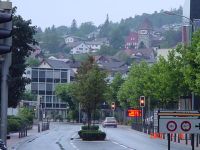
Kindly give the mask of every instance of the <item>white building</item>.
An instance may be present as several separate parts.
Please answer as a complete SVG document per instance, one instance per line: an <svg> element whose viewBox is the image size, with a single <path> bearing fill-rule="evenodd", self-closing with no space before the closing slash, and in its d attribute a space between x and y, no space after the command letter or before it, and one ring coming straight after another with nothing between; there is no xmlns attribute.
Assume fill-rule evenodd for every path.
<svg viewBox="0 0 200 150"><path fill-rule="evenodd" d="M81 41L83 40L79 37L75 36L65 35L64 38L66 44L76 42Z"/></svg>
<svg viewBox="0 0 200 150"><path fill-rule="evenodd" d="M90 47L89 47L84 43L82 43L77 46L71 49L70 52L72 54L80 54L89 53L90 51Z"/></svg>

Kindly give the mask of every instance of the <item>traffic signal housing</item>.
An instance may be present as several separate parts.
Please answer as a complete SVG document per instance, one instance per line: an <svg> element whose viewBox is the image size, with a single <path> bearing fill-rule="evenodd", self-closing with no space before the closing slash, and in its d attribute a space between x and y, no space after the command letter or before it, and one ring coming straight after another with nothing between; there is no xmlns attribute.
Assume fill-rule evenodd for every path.
<svg viewBox="0 0 200 150"><path fill-rule="evenodd" d="M145 96L140 96L140 107L145 107Z"/></svg>
<svg viewBox="0 0 200 150"><path fill-rule="evenodd" d="M5 54L11 52L12 40L12 15L11 10L2 9L1 11L0 9L0 55L3 54ZM5 5L2 3L6 3L2 1L3 2L0 2L1 3L3 4L1 5Z"/></svg>
<svg viewBox="0 0 200 150"><path fill-rule="evenodd" d="M111 105L111 109L114 110L115 110L115 102L112 102Z"/></svg>

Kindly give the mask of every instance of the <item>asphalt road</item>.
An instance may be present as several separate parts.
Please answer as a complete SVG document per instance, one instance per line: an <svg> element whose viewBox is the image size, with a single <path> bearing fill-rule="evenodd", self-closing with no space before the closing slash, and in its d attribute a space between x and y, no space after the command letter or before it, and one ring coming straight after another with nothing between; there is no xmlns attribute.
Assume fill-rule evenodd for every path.
<svg viewBox="0 0 200 150"><path fill-rule="evenodd" d="M17 149L18 150L167 150L167 142L163 140L155 139L150 139L150 137L145 134L130 129L130 127L125 127L121 126L117 128L100 128L103 130L107 133L107 140L105 141L97 141L91 142L83 141L78 138L77 132L80 128L80 125L71 125L63 123L57 123L51 125L51 129L50 130L36 136L32 137L27 141L21 144ZM172 144L171 150L191 150L191 147L183 145L177 144Z"/></svg>

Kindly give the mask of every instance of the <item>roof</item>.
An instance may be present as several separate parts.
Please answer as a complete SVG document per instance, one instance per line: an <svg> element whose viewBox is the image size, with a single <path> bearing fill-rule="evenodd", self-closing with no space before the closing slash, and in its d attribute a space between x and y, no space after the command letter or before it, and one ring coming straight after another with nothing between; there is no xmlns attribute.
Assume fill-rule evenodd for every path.
<svg viewBox="0 0 200 150"><path fill-rule="evenodd" d="M132 50L133 52L132 56L134 57L134 56L146 59L151 59L152 58L153 50L154 49L134 49Z"/></svg>
<svg viewBox="0 0 200 150"><path fill-rule="evenodd" d="M70 68L68 64L67 65L64 61L56 60L48 59L44 59L43 62L45 61L46 62L54 69L65 69Z"/></svg>
<svg viewBox="0 0 200 150"><path fill-rule="evenodd" d="M69 43L68 42L67 47L72 48L76 47L81 44L85 42L82 42L78 41L80 42L75 42Z"/></svg>
<svg viewBox="0 0 200 150"><path fill-rule="evenodd" d="M146 30L152 30L153 28L152 24L149 19L146 18L140 26L139 29L141 30L145 29Z"/></svg>
<svg viewBox="0 0 200 150"><path fill-rule="evenodd" d="M117 72L124 73L128 72L128 66L125 62L119 61L121 62L114 62L104 63L100 63L98 64L100 68L106 70L110 72Z"/></svg>
<svg viewBox="0 0 200 150"><path fill-rule="evenodd" d="M137 43L138 41L138 33L134 32L132 32L128 35L130 36L127 36L125 42L128 43Z"/></svg>

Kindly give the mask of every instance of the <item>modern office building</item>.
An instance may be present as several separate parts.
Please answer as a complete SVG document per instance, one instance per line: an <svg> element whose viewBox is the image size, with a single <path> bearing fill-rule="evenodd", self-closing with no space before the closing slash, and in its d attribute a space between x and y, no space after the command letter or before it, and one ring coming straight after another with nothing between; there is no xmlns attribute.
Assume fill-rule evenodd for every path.
<svg viewBox="0 0 200 150"><path fill-rule="evenodd" d="M67 105L67 103L61 101L55 94L55 89L58 84L62 84L69 83L70 81L70 70L69 65L66 64L66 62L57 60L46 59L41 62L41 63L38 67L28 68L27 68L26 72L26 76L31 79L31 84L27 86L27 90L31 90L32 93L37 95L40 106L40 110L43 115L44 116L50 118L54 118L59 115L63 116L61 117L66 117Z"/></svg>

